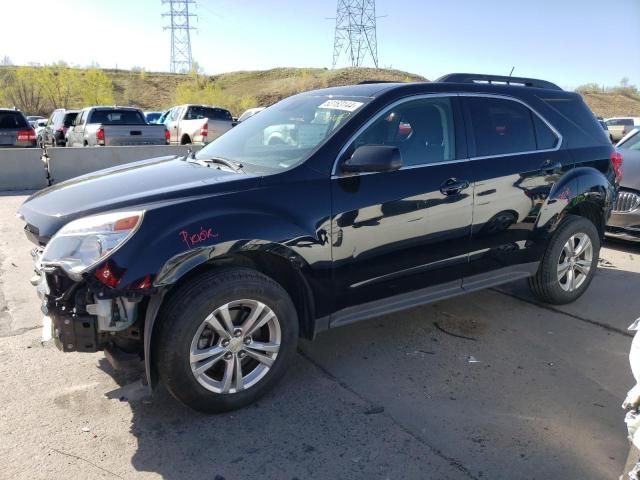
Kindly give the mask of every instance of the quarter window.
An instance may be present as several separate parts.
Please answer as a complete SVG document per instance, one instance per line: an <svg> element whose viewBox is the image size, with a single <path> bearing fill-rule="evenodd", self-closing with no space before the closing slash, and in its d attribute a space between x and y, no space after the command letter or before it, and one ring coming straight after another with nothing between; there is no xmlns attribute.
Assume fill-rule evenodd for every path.
<svg viewBox="0 0 640 480"><path fill-rule="evenodd" d="M400 150L403 166L411 166L438 163L453 160L455 156L454 125L450 98L432 98L408 101L388 110L353 141L347 153L348 158L359 146L370 145L381 145L396 146Z"/></svg>

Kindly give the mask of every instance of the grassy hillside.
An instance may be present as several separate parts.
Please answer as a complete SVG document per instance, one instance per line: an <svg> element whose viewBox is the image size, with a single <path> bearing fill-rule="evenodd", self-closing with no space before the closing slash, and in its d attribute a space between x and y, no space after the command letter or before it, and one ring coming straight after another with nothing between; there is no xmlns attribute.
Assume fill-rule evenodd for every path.
<svg viewBox="0 0 640 480"><path fill-rule="evenodd" d="M336 70L318 69L278 68L265 71L244 71L227 73L211 76L211 81L230 97L237 98L249 95L255 99L256 106L267 106L287 96L303 91L320 88L358 83L365 80L408 81L425 81L425 77L397 70L355 69L340 69ZM104 70L113 81L115 102L122 104L134 103L145 110L161 110L175 103L175 91L178 84L185 80L185 75L158 73L147 73L142 81L138 72ZM640 116L640 97L631 97L613 93L588 93L583 95L586 102L596 115L606 117L619 115ZM240 115L240 111L233 111L234 115Z"/></svg>
<svg viewBox="0 0 640 480"><path fill-rule="evenodd" d="M378 80L407 82L414 81L427 81L423 77L403 71L379 69L340 69L336 70L303 68L278 68L264 71L241 71L209 76L197 76L139 71L101 70L112 83L112 99L116 104L137 106L145 110L163 110L181 101L186 101L184 95L180 98L178 86L193 83L194 87L188 92L190 101L213 102L230 109L234 115L239 115L243 109L253 106L267 106L285 97L306 90L357 83L367 80ZM621 95L617 93L585 93L584 98L596 115L602 116L627 115L640 116L640 97ZM70 95L66 106L76 108L85 106L81 92L88 70L76 70L80 77L78 91ZM8 83L18 67L0 67L0 103L11 104L3 96L3 88L8 92ZM43 100L37 110L28 113L48 114L53 108L52 102ZM39 67L32 67L37 74ZM26 111L31 109L18 105Z"/></svg>

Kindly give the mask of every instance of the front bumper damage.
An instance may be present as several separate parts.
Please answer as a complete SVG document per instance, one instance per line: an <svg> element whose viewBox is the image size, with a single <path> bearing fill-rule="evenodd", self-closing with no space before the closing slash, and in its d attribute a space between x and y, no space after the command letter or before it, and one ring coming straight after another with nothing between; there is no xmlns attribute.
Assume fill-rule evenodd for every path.
<svg viewBox="0 0 640 480"><path fill-rule="evenodd" d="M41 309L44 315L42 323L42 341L53 340L57 348L64 352L98 352L112 347L131 353L142 353L143 310L146 304L146 297L138 292L122 292L122 296L107 296L103 291L99 291L87 281L76 282L69 278L64 272L57 268L43 267L40 262L42 248L33 250L34 274L30 282L36 287L41 303Z"/></svg>

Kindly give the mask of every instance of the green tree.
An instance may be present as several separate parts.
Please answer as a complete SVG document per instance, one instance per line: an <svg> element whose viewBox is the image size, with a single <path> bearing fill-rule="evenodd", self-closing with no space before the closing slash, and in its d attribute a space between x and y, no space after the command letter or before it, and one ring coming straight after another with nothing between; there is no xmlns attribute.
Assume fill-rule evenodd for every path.
<svg viewBox="0 0 640 480"><path fill-rule="evenodd" d="M79 70L68 67L63 61L50 66L44 67L41 72L41 76L43 81L43 88L46 98L50 105L51 109L62 108L68 108L72 106L79 93L81 84L81 74Z"/></svg>
<svg viewBox="0 0 640 480"><path fill-rule="evenodd" d="M108 105L114 103L113 84L109 77L103 71L96 68L91 68L86 71L80 83L79 91L81 100L84 105Z"/></svg>
<svg viewBox="0 0 640 480"><path fill-rule="evenodd" d="M30 67L19 67L5 77L4 94L5 100L9 105L17 107L30 114L39 114L44 113L44 102L45 98L42 75L38 68Z"/></svg>

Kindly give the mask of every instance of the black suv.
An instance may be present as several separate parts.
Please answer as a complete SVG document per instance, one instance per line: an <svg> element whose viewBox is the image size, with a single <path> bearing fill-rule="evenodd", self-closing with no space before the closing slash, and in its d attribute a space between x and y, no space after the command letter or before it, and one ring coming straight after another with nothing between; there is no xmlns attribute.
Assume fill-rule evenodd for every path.
<svg viewBox="0 0 640 480"><path fill-rule="evenodd" d="M299 335L310 339L323 330L527 277L533 291L544 303L561 304L573 301L586 291L596 270L600 243L621 176L621 158L580 96L539 80L453 73L433 83L394 84L374 83L312 91L285 99L193 154L152 159L94 173L50 187L33 195L20 207L28 237L39 247L34 252L38 275L34 278L46 312L45 327L62 351L123 350L143 354L150 387L162 382L180 400L197 410L212 412L242 407L262 395L280 378L293 359Z"/></svg>
<svg viewBox="0 0 640 480"><path fill-rule="evenodd" d="M71 127L79 112L78 110L56 109L51 115L46 126L41 134L43 144L51 146L66 146L66 132Z"/></svg>

